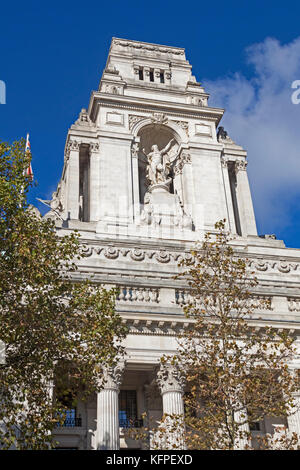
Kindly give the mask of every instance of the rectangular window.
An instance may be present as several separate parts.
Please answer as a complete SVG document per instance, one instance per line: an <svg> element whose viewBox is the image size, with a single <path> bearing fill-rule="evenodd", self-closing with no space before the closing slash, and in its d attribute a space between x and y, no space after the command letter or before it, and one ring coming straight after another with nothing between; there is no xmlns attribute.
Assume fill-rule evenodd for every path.
<svg viewBox="0 0 300 470"><path fill-rule="evenodd" d="M160 83L164 83L164 72L160 72Z"/></svg>
<svg viewBox="0 0 300 470"><path fill-rule="evenodd" d="M139 69L139 80L143 80L144 79L143 74L143 69L141 66Z"/></svg>
<svg viewBox="0 0 300 470"><path fill-rule="evenodd" d="M152 69L150 69L150 82L154 82L154 70Z"/></svg>
<svg viewBox="0 0 300 470"><path fill-rule="evenodd" d="M256 422L250 422L249 425L250 431L260 431L261 429L260 422L258 421Z"/></svg>
<svg viewBox="0 0 300 470"><path fill-rule="evenodd" d="M135 390L121 390L119 394L119 423L120 427L140 427L141 425L140 420L137 419L137 398Z"/></svg>
<svg viewBox="0 0 300 470"><path fill-rule="evenodd" d="M81 145L79 155L79 220L86 222L89 221L90 191L90 159L89 150L88 146Z"/></svg>
<svg viewBox="0 0 300 470"><path fill-rule="evenodd" d="M64 422L60 425L57 426L59 427L61 426L66 427L81 427L82 423L81 422L81 417L77 417L77 413L76 402L72 396L71 393L69 393L62 396L57 397L57 400L66 408L63 413L64 419L65 417Z"/></svg>

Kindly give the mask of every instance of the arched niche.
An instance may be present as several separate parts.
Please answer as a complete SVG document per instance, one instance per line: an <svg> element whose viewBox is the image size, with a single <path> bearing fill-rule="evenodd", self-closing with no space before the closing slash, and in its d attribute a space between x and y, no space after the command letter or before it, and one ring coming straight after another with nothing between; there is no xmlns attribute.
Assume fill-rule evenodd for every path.
<svg viewBox="0 0 300 470"><path fill-rule="evenodd" d="M181 142L181 138L175 130L167 125L155 123L149 123L140 128L137 134L140 142L139 147L138 162L139 184L139 196L140 204L144 204L144 197L149 185L146 177L147 163L148 165L147 159L142 150L147 154L151 152L151 148L155 143L161 151L173 139L175 140L168 153L171 158L178 153ZM171 182L170 189L170 193L174 192L173 184ZM170 176L173 182L174 176L171 171Z"/></svg>

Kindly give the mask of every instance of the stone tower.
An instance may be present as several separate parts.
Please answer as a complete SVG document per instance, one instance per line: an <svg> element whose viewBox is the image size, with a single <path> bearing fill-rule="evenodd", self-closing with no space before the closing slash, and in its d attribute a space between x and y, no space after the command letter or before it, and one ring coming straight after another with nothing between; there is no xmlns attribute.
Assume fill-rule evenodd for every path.
<svg viewBox="0 0 300 470"><path fill-rule="evenodd" d="M223 127L218 127L225 110L208 106L208 95L193 75L184 49L113 38L98 91L92 92L88 109L82 109L77 120L68 131L62 177L51 202L51 211L45 216L55 218L58 233L63 235L76 228L80 231L84 258L79 263L78 280L93 274L95 282L120 286L120 294L117 309L130 328L126 343L126 364L120 364L116 370L107 370L107 387L86 405L80 403L74 412L74 426L58 429L56 436L61 446L85 449L116 449L120 447L139 447L138 443L125 438L123 430L131 422L140 427L142 412L147 411L158 420L163 411L178 413L182 411L183 380L179 373L169 370L158 370L159 357L176 350L176 337L187 325L180 306L187 298L186 286L174 278L180 258L188 256L193 243L201 239L207 230L213 231L215 222L225 218L228 230L233 234L235 247L251 260L253 268L262 282L263 288L257 295L271 298L273 312L258 312L257 328L267 323L298 332L300 309L300 250L289 249L273 236L258 237L246 168L246 151L229 137ZM266 419L259 432L269 431L273 424ZM299 426L297 419L291 426Z"/></svg>

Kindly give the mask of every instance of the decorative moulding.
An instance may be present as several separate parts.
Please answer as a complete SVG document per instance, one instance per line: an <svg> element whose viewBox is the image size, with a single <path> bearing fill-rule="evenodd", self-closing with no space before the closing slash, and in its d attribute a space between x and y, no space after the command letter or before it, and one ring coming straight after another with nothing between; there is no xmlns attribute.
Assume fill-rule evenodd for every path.
<svg viewBox="0 0 300 470"><path fill-rule="evenodd" d="M106 123L109 124L115 125L119 125L123 126L124 124L124 115L116 112L107 112L106 115Z"/></svg>
<svg viewBox="0 0 300 470"><path fill-rule="evenodd" d="M208 125L203 123L198 123L200 124L195 124L195 135L200 135L211 136L212 134L211 126Z"/></svg>

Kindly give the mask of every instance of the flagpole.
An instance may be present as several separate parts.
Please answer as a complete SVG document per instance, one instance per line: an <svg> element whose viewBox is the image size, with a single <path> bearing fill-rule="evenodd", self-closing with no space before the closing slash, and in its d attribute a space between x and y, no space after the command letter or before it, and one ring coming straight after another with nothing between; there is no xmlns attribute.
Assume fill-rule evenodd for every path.
<svg viewBox="0 0 300 470"><path fill-rule="evenodd" d="M23 173L23 177L24 177L28 176L32 181L33 177L33 173L31 165L31 147L29 139L29 134L28 132L26 136L25 152L24 152L26 157L29 153L30 155L30 159L29 164L26 171L24 167ZM24 184L23 184L21 189L21 193L20 195L22 196L24 192ZM20 208L21 206L21 201L20 203Z"/></svg>

